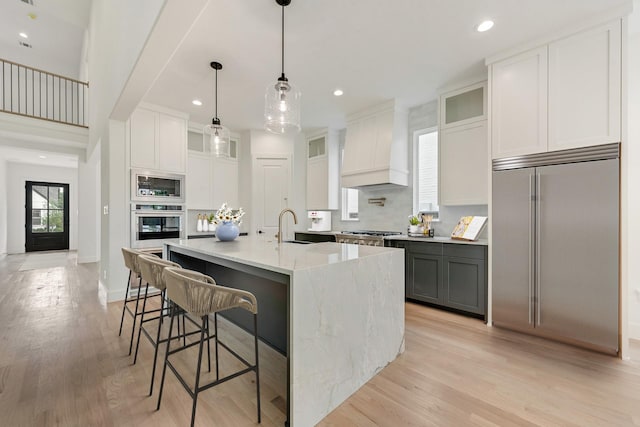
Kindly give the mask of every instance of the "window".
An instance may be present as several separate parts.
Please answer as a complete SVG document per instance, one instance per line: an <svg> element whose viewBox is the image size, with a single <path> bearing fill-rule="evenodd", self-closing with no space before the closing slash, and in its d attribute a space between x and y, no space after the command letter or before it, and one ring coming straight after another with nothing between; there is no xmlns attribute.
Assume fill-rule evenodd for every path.
<svg viewBox="0 0 640 427"><path fill-rule="evenodd" d="M438 134L437 129L433 128L415 132L414 137L414 211L429 213L437 219L439 210L438 201L438 190L439 186L438 179Z"/></svg>
<svg viewBox="0 0 640 427"><path fill-rule="evenodd" d="M341 218L343 221L354 220L358 220L358 200L359 192L357 189L347 188L341 188L342 196L342 214Z"/></svg>

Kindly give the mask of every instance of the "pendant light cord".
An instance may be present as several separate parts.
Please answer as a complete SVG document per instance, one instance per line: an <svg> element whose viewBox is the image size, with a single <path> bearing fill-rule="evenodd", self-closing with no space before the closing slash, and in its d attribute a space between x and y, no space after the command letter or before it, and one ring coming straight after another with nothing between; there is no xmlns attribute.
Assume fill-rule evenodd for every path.
<svg viewBox="0 0 640 427"><path fill-rule="evenodd" d="M282 77L284 77L285 76L284 71L284 53L285 47L284 47L285 27L285 7L283 4L282 9L282 38L281 42L282 48Z"/></svg>
<svg viewBox="0 0 640 427"><path fill-rule="evenodd" d="M218 84L217 75L218 71L216 68L215 73L215 116L216 120L218 117L217 110L218 106L217 91L217 82Z"/></svg>

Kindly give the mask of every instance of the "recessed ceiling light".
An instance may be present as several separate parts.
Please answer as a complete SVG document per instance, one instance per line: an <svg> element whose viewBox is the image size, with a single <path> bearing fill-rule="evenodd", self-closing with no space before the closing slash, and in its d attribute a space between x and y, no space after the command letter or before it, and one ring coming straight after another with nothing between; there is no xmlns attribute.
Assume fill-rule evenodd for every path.
<svg viewBox="0 0 640 427"><path fill-rule="evenodd" d="M28 35L26 33L22 32L20 32L19 35L21 37L27 39L28 37Z"/></svg>
<svg viewBox="0 0 640 427"><path fill-rule="evenodd" d="M198 106L202 106L202 101L198 100L199 99L194 99L192 102L192 104Z"/></svg>
<svg viewBox="0 0 640 427"><path fill-rule="evenodd" d="M340 89L336 89L333 93L335 96L342 96L344 92Z"/></svg>
<svg viewBox="0 0 640 427"><path fill-rule="evenodd" d="M476 30L479 32L484 32L489 30L494 26L494 22L491 20L485 20L476 27Z"/></svg>
<svg viewBox="0 0 640 427"><path fill-rule="evenodd" d="M39 158L42 159L46 159L47 157L43 155L39 155Z"/></svg>

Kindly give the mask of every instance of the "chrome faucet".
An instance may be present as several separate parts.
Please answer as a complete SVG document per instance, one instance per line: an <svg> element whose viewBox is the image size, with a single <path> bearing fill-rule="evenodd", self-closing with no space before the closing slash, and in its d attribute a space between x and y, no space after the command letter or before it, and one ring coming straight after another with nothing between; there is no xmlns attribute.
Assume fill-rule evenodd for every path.
<svg viewBox="0 0 640 427"><path fill-rule="evenodd" d="M279 244L280 243L282 242L282 219L284 215L286 212L290 212L293 216L294 222L294 224L297 224L297 217L295 213L292 209L288 208L284 208L280 213L279 216L279 221L278 232L276 236Z"/></svg>

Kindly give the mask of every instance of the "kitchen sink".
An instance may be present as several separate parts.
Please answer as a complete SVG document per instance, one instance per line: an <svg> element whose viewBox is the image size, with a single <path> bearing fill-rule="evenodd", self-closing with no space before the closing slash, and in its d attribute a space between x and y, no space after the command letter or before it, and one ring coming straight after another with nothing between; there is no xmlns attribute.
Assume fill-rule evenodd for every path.
<svg viewBox="0 0 640 427"><path fill-rule="evenodd" d="M310 244L314 243L314 242L299 240L285 240L282 242L287 243L305 244Z"/></svg>

